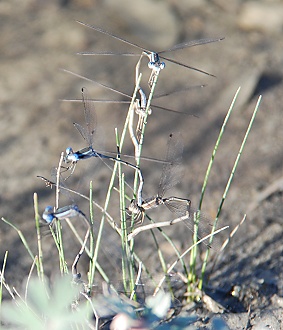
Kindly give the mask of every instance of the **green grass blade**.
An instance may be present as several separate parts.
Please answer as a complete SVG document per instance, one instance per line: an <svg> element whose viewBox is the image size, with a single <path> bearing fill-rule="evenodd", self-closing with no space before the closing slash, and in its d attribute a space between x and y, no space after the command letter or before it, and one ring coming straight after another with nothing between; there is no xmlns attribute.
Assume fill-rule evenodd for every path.
<svg viewBox="0 0 283 330"><path fill-rule="evenodd" d="M94 282L95 268L93 268L94 244L95 246L94 226L94 221L93 200L93 188L92 181L90 181L89 196L90 219L90 224L91 228L90 235L89 255L90 259L89 263L88 280L88 285L89 289L93 287Z"/></svg>
<svg viewBox="0 0 283 330"><path fill-rule="evenodd" d="M23 244L30 256L32 260L33 262L35 257L33 254L24 236L21 231L22 230L20 230L14 225L9 221L7 220L3 217L0 219L5 223L12 227L15 231L16 230Z"/></svg>
<svg viewBox="0 0 283 330"><path fill-rule="evenodd" d="M229 119L233 109L234 109L234 105L240 91L239 87L235 94L233 99L222 125L216 142L208 165L203 184L201 191L201 193L198 210L201 211L203 201L208 181L209 176L211 172L212 166L214 162L215 158L220 142L222 138ZM197 279L196 270L196 264L198 247L199 246L195 245L191 252L190 259L190 266L189 279L188 277L189 282L194 283L195 283L196 279ZM193 241L194 245L197 242L198 238L198 221L199 217L198 216L195 220Z"/></svg>
<svg viewBox="0 0 283 330"><path fill-rule="evenodd" d="M41 241L40 222L39 223L40 218L38 210L38 197L36 193L34 193L34 204L35 220L37 237L38 253L38 258L36 262L37 268L38 276L43 282L44 278L43 257L43 255Z"/></svg>
<svg viewBox="0 0 283 330"><path fill-rule="evenodd" d="M246 132L239 150L235 161L227 183L221 200L218 209L212 232L215 231L220 214L225 201L233 179L241 156L248 137L256 116L261 100L262 96L259 96L259 97L254 110L248 126ZM209 254L209 250L207 250L206 253L202 268L202 275L201 280L199 284L199 288L201 289L203 284L204 276L208 259Z"/></svg>
<svg viewBox="0 0 283 330"><path fill-rule="evenodd" d="M55 223L55 232L52 227L51 225L50 227L50 231L54 240L54 242L58 251L59 265L59 267L61 274L68 274L68 270L64 255L64 248L62 234L61 228L61 224L59 219L55 219L53 220Z"/></svg>

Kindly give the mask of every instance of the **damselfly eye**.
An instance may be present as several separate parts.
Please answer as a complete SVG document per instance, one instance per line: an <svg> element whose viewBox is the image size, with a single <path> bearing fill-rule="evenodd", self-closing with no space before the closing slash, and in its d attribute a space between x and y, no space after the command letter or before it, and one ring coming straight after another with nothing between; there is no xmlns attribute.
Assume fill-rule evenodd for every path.
<svg viewBox="0 0 283 330"><path fill-rule="evenodd" d="M51 206L47 206L44 211L44 213L53 213L53 207Z"/></svg>
<svg viewBox="0 0 283 330"><path fill-rule="evenodd" d="M69 148L66 148L66 154L67 156L71 154L73 154L73 149L71 147L67 147Z"/></svg>

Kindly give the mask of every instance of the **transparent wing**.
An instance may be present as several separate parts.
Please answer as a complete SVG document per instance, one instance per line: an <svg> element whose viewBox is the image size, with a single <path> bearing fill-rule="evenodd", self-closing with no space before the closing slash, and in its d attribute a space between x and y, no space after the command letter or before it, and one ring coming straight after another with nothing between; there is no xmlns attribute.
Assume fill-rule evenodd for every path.
<svg viewBox="0 0 283 330"><path fill-rule="evenodd" d="M89 146L92 146L93 138L94 133L96 128L96 118L95 114L94 105L93 103L89 102L88 92L86 88L82 88L82 99L84 107L84 114L87 132L88 135L87 136L88 140L87 141Z"/></svg>
<svg viewBox="0 0 283 330"><path fill-rule="evenodd" d="M181 180L182 174L182 169L181 165L183 150L184 147L182 137L180 133L172 133L169 137L167 145L167 152L165 160L168 163L164 163L158 190L158 196L163 197L166 191L173 187Z"/></svg>
<svg viewBox="0 0 283 330"><path fill-rule="evenodd" d="M164 199L164 203L171 212L175 214L179 217L184 216L187 214L189 220L191 211L190 206L191 202L190 200L176 197L171 196L173 197L166 198Z"/></svg>
<svg viewBox="0 0 283 330"><path fill-rule="evenodd" d="M176 197L164 198L164 202L168 209L179 217L185 216L188 212L188 218L183 221L186 227L194 234L195 228L195 218L198 222L198 234L197 236L199 240L210 234L212 230L213 226L212 221L202 214L203 213L199 214L198 210L192 209L190 200ZM220 246L219 240L214 237L211 245L214 249L218 249ZM207 245L206 243L203 244Z"/></svg>
<svg viewBox="0 0 283 330"><path fill-rule="evenodd" d="M99 27L98 27L84 23L80 21L76 21L80 24L90 28L96 31L109 36L113 38L129 45L144 51L148 51L148 50L134 43L127 41L127 40L113 34Z"/></svg>
<svg viewBox="0 0 283 330"><path fill-rule="evenodd" d="M93 83L103 88L111 91L115 93L123 96L129 99L129 101L117 100L108 100L88 99L89 104L90 103L100 103L98 102L105 103L124 103L126 104L131 103L131 96L118 90L107 85L92 79L83 76L75 73L71 71L63 69L63 71L71 74L86 81ZM197 85L195 86L189 86L178 90L174 90L166 93L163 93L159 95L155 95L153 98L155 99L171 95L178 92L188 91L197 88L201 88L205 86L203 85ZM165 107L160 106L153 103L151 105L152 108L155 108L170 112L179 113L177 114L192 116L197 117L197 115L179 111ZM81 102L81 100L77 99L64 99L60 101L77 102ZM81 131L83 130L77 128L81 135L82 135Z"/></svg>
<svg viewBox="0 0 283 330"><path fill-rule="evenodd" d="M206 44L220 41L224 39L225 38L206 38L202 39L194 40L177 44L170 48L159 52L159 54L165 53L166 52L170 52L178 50L195 46L202 45Z"/></svg>
<svg viewBox="0 0 283 330"><path fill-rule="evenodd" d="M195 71L212 77L216 77L214 75L200 69L194 67L174 60L173 59L162 56L159 57L170 62L178 65Z"/></svg>
<svg viewBox="0 0 283 330"><path fill-rule="evenodd" d="M74 126L86 142L87 142L88 146L92 145L90 143L90 139L89 134L86 128L77 123L73 123Z"/></svg>
<svg viewBox="0 0 283 330"><path fill-rule="evenodd" d="M140 56L140 54L134 53L126 53L122 52L118 53L116 52L106 51L94 52L90 51L88 52L80 52L76 53L79 55L94 56L100 56L98 55L107 56Z"/></svg>

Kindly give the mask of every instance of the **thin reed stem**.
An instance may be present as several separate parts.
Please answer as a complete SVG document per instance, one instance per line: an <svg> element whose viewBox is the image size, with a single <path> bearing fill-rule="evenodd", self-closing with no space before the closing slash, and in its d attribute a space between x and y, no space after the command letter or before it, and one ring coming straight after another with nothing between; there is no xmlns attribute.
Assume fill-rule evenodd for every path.
<svg viewBox="0 0 283 330"><path fill-rule="evenodd" d="M89 247L90 256L89 254L90 259L89 263L88 280L88 285L90 291L94 282L95 269L93 269L93 263L94 247L95 243L94 228L94 222L93 203L93 188L92 181L90 181L89 192L89 199L90 219L90 245L89 243L90 249Z"/></svg>
<svg viewBox="0 0 283 330"><path fill-rule="evenodd" d="M7 263L8 251L5 251L2 267L0 277L0 311L1 309L2 300L3 294L3 286L5 282L4 276L6 264Z"/></svg>
<svg viewBox="0 0 283 330"><path fill-rule="evenodd" d="M208 165L203 184L201 191L201 194L198 208L200 213L201 211L202 205L206 189L208 183L208 179L211 172L212 166L214 162L215 158L220 142L222 138L229 119L233 109L234 109L234 105L240 91L239 87L235 94L228 111L226 115L222 125L216 142ZM196 281L196 276L197 278L196 271L197 248L197 244L194 249L192 251L190 257L190 274L189 281L193 283ZM198 221L199 217L195 218L193 242L196 243L198 239Z"/></svg>
<svg viewBox="0 0 283 330"><path fill-rule="evenodd" d="M212 233L215 231L221 211L225 201L233 179L239 162L241 156L249 135L257 113L261 100L262 96L259 96L259 97L254 110L251 118L241 145L236 158L231 172L227 183L221 200L220 203L214 223L212 231ZM199 288L201 289L203 285L204 277L205 272L209 255L209 250L207 250L206 253L202 267L201 275L202 273L201 279L199 283Z"/></svg>
<svg viewBox="0 0 283 330"><path fill-rule="evenodd" d="M64 253L64 249L62 233L62 229L61 224L59 219L55 219L54 224L55 222L55 229L56 235L52 237L57 240L57 244L56 244L59 254L59 256L60 270L62 274L67 274L68 272L65 259ZM56 174L56 184L55 205L55 209L58 209L59 207L60 184L60 175L63 161L64 157L64 152L62 152L60 158Z"/></svg>
<svg viewBox="0 0 283 330"><path fill-rule="evenodd" d="M70 220L68 219L66 219L66 221L68 225L74 234L80 244L83 245L83 241L81 237L78 235L77 231ZM96 266L96 267L99 273L103 279L106 283L110 283L110 279L109 278L106 274L103 269L97 261ZM91 259L93 255L93 251L86 246L85 247L85 251L89 258ZM89 290L90 288L90 291L94 281L94 278L91 278L91 280L89 283ZM89 274L90 272L92 276L92 269L90 266L89 270ZM90 277L90 276L91 275L87 276Z"/></svg>
<svg viewBox="0 0 283 330"><path fill-rule="evenodd" d="M40 218L38 210L38 198L36 193L34 193L34 204L35 220L37 237L38 255L37 261L36 263L38 275L42 282L44 280L44 276L43 259L43 253L42 249L41 240L40 224L39 222Z"/></svg>
<svg viewBox="0 0 283 330"><path fill-rule="evenodd" d="M24 236L21 231L22 230L20 230L14 225L9 221L7 220L3 217L2 216L1 220L10 226L15 230L16 230L23 244L30 256L32 260L33 261L35 257L30 248Z"/></svg>
<svg viewBox="0 0 283 330"><path fill-rule="evenodd" d="M154 295L159 291L162 285L166 278L166 275L168 275L172 272L174 268L180 260L181 262L187 253L188 253L197 245L208 239L214 235L218 234L220 232L230 227L228 226L224 226L226 227L221 228L210 234L204 237L184 251L176 261L172 263L170 267L167 269L167 273L163 276L155 290Z"/></svg>

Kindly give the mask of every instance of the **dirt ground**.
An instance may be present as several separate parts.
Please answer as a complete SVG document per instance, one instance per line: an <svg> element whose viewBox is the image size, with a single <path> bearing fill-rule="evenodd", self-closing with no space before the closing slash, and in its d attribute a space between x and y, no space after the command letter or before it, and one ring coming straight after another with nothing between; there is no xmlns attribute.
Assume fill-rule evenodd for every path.
<svg viewBox="0 0 283 330"><path fill-rule="evenodd" d="M261 104L220 217L220 226L229 225L229 232L247 215L246 221L240 228L211 274L207 293L225 308L224 314L204 313L199 328L208 328L215 317L220 315L230 329L283 329L283 247L282 243L283 205L283 115L282 111L283 97L283 58L282 51L283 5L281 1L235 1L231 3L223 0L205 1L163 1L141 0L136 3L127 0L115 1L76 0L70 1L0 1L0 64L1 136L0 145L3 158L1 164L0 215L17 225L26 236L32 250L36 254L36 238L34 226L33 193L38 192L40 213L47 204L54 205L54 190L47 189L37 175L49 177L51 168L57 165L60 154L70 144L76 149L85 146L71 123L83 121L81 104L61 103L62 98L80 98L80 89L86 86L92 98L122 99L120 96L61 71L66 69L99 81L130 95L133 91L136 57L78 56L77 52L94 50L98 51L135 52L132 47L78 24L76 20L101 27L146 48L157 50L165 49L184 41L210 37L226 37L223 41L177 51L167 56L213 74L215 78L169 63L160 75L157 88L158 93L204 84L205 88L196 88L156 100L156 104L197 115L197 117L180 115L160 110L153 111L147 127L144 155L162 159L165 155L167 136L172 132L181 131L185 145L183 158L184 178L173 193L192 200L193 205L197 205L205 172L221 126L237 88L241 85L241 91L214 163L204 203L204 210L208 217L214 217L258 97L262 95ZM0 255L2 260L5 250L9 251L5 275L10 285L20 285L29 272L31 261L16 232L1 221L0 226ZM115 126L121 132L127 106L109 105L96 105L99 139L103 142L105 150L115 150ZM95 200L102 205L109 177L109 170L101 164L91 165L78 167L67 185L83 187L87 195L89 181L93 179ZM149 195L156 193L161 167L150 162L142 162L142 169L145 179L145 194ZM48 273L51 274L56 250L50 239L46 238L44 245ZM136 247L142 247L144 255L149 257L152 246L146 235L141 234ZM173 235L181 245L184 237L181 227L173 229ZM129 141L123 151L132 155L133 149ZM149 70L144 66L143 83L145 87ZM73 258L73 242L70 238L70 255L66 257ZM76 200L82 209L87 210L87 203ZM230 233L220 234L222 241Z"/></svg>

